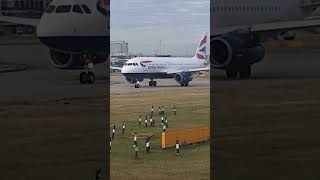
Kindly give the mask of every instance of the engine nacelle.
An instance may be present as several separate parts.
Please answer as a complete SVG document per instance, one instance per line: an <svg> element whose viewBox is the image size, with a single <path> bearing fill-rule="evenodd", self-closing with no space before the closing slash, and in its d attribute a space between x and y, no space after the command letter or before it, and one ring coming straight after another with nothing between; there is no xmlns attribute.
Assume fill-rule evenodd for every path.
<svg viewBox="0 0 320 180"><path fill-rule="evenodd" d="M56 68L63 69L76 69L83 68L84 64L84 61L80 61L80 55L72 55L72 54L59 51L53 50L51 48L50 53L50 59L52 63Z"/></svg>
<svg viewBox="0 0 320 180"><path fill-rule="evenodd" d="M192 81L193 77L192 79L192 73L190 72L180 72L182 73L178 73L174 75L174 78L177 82L181 84L182 83L187 83L191 81Z"/></svg>
<svg viewBox="0 0 320 180"><path fill-rule="evenodd" d="M126 77L126 81L130 83L131 84L133 84L137 82L137 79Z"/></svg>
<svg viewBox="0 0 320 180"><path fill-rule="evenodd" d="M211 48L210 60L213 67L217 68L224 69L232 65L237 65L246 64L250 65L260 61L264 58L265 54L265 50L263 46L259 43L257 41L251 40L249 38L243 38L236 36L229 35L225 36L222 36L211 39L210 50Z"/></svg>
<svg viewBox="0 0 320 180"><path fill-rule="evenodd" d="M292 31L287 31L289 32L284 32L280 33L276 39L279 40L294 40L296 36L296 33Z"/></svg>
<svg viewBox="0 0 320 180"><path fill-rule="evenodd" d="M81 53L69 53L50 49L50 59L52 63L56 68L63 69L82 69L84 68L85 60L82 55ZM106 61L107 57L107 54L103 53L105 54L90 54L89 57L91 61L95 64L100 63Z"/></svg>
<svg viewBox="0 0 320 180"><path fill-rule="evenodd" d="M318 19L320 18L320 7L319 7L315 9L311 15L312 16L310 16L306 18L307 20ZM309 29L305 29L305 31L310 32L314 34L320 34L320 28L307 28Z"/></svg>
<svg viewBox="0 0 320 180"><path fill-rule="evenodd" d="M141 82L145 79L138 79L134 78L126 77L126 81L130 83L130 84L134 84L138 82L138 81Z"/></svg>

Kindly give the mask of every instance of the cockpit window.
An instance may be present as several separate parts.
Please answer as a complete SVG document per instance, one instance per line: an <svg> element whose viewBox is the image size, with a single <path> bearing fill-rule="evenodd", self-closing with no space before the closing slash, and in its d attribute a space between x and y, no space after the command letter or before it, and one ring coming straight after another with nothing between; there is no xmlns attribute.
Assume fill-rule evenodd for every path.
<svg viewBox="0 0 320 180"><path fill-rule="evenodd" d="M75 5L74 4L73 9L72 11L76 13L81 13L82 15L83 12L80 6L79 5Z"/></svg>
<svg viewBox="0 0 320 180"><path fill-rule="evenodd" d="M132 66L132 63L128 63L128 66Z"/></svg>
<svg viewBox="0 0 320 180"><path fill-rule="evenodd" d="M46 9L46 13L51 13L55 10L55 6L51 5Z"/></svg>
<svg viewBox="0 0 320 180"><path fill-rule="evenodd" d="M81 5L85 13L90 14L91 14L91 10L89 9L87 5L83 4Z"/></svg>
<svg viewBox="0 0 320 180"><path fill-rule="evenodd" d="M61 5L63 6L58 6L56 9L56 13L66 13L71 11L71 5Z"/></svg>

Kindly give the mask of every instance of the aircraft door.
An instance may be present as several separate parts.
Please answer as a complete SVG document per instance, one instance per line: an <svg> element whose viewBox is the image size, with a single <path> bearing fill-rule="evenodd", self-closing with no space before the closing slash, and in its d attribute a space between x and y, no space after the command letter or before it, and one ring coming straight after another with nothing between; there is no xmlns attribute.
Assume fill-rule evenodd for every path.
<svg viewBox="0 0 320 180"><path fill-rule="evenodd" d="M148 66L147 68L148 65L144 65L142 68L145 73L148 69Z"/></svg>

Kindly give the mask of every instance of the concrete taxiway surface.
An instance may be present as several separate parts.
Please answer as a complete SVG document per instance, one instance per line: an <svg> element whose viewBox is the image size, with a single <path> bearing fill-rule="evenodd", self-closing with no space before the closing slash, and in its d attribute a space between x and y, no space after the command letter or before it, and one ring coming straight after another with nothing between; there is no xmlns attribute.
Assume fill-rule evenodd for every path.
<svg viewBox="0 0 320 180"><path fill-rule="evenodd" d="M97 83L90 85L83 85L79 83L79 70L73 71L66 71L53 68L48 58L48 49L40 44L30 45L0 45L0 53L0 121L1 142L0 155L0 179L93 179L97 169L102 169L106 167L106 152L105 148L107 133L106 123L107 119L105 98L106 90L105 66L101 64L96 66ZM27 68L14 72L5 72L15 66Z"/></svg>
<svg viewBox="0 0 320 180"><path fill-rule="evenodd" d="M252 66L252 77L250 81L259 80L286 80L291 79L314 78L319 78L320 76L319 69L320 63L319 59L320 55L320 49L302 49L286 48L284 49L269 49L267 50L265 59L258 63ZM224 71L218 70L213 70L212 74L215 81L222 82L225 80Z"/></svg>
<svg viewBox="0 0 320 180"><path fill-rule="evenodd" d="M192 79L194 80L189 83L189 87L181 87L179 83L178 83L173 79L157 79L157 87L149 87L148 82L151 80L146 79L142 82L140 83L141 87L140 88L136 88L135 89L134 84L129 84L121 74L122 73L112 73L110 77L110 82L111 86L110 87L110 91L111 95L114 94L132 93L139 92L161 91L164 90L182 90L185 88L199 88L197 89L204 88L210 88L209 77L195 77Z"/></svg>
<svg viewBox="0 0 320 180"><path fill-rule="evenodd" d="M57 99L75 97L81 97L102 96L106 94L106 71L104 63L95 66L95 71L97 80L95 84L89 85L83 85L79 83L79 75L82 70L65 70L55 69L49 60L49 54L47 48L39 44L35 44L31 45L14 45L0 46L0 69L2 64L10 64L10 66L26 67L26 69L22 71L12 72L6 72L0 73L0 80L1 86L0 101L11 101L38 100Z"/></svg>

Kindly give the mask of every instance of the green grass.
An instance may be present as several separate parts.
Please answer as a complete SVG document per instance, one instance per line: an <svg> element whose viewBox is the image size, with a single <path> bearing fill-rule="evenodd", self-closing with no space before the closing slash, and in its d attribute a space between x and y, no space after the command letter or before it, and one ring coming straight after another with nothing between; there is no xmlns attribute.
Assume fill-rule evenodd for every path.
<svg viewBox="0 0 320 180"><path fill-rule="evenodd" d="M213 153L213 174L215 179L232 180L258 180L306 179L310 180L319 179L320 175L318 168L320 157L319 153L320 143L319 133L320 123L320 117L319 110L320 108L319 79L302 79L291 80L257 81L252 80L242 81L239 87L236 81L232 82L217 82L213 98L215 106L213 126L215 133L215 139L216 143L212 146L211 152Z"/></svg>
<svg viewBox="0 0 320 180"><path fill-rule="evenodd" d="M210 126L209 103L209 88L205 89L190 89L172 90L157 92L148 92L131 94L112 95L111 100L111 118L110 131L115 123L117 127L115 139L112 144L111 161L111 180L120 179L209 179L210 150L209 143L191 145L182 148L182 154L176 157L175 149L168 149L164 150L160 148L160 134L162 130L161 119L158 113L158 106L165 105L168 116L169 130L197 126L201 125ZM150 154L146 153L144 147L145 143L145 139L138 139L139 151L139 160L134 160L133 141L129 136L136 131L139 133L153 133L154 135L151 139L152 149ZM152 105L154 106L154 111L156 123L156 127L144 127L144 123L145 115L149 113ZM122 121L126 122L127 126L125 135L122 135ZM176 105L177 113L175 119L172 112L173 105ZM140 113L142 116L142 126L138 128L138 120Z"/></svg>
<svg viewBox="0 0 320 180"><path fill-rule="evenodd" d="M106 112L103 97L92 98L72 99L37 102L16 102L0 103L0 118L1 140L0 157L1 179L64 179L68 180L73 179L79 179L83 180L94 179L95 171L99 168L106 167L106 138L105 118Z"/></svg>

